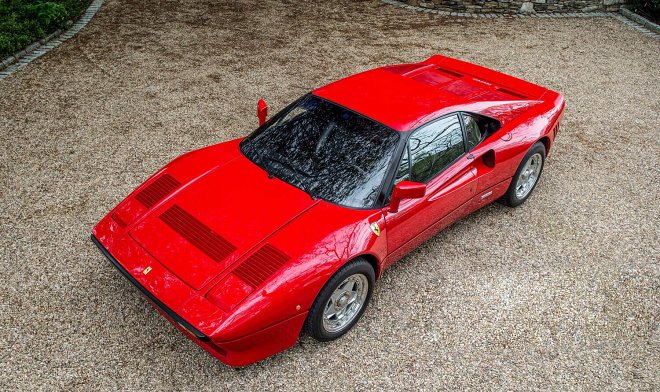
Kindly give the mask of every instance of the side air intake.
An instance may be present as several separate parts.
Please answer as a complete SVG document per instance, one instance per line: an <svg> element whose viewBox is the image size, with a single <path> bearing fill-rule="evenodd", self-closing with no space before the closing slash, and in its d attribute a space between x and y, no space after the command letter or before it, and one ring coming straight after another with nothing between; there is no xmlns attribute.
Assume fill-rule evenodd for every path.
<svg viewBox="0 0 660 392"><path fill-rule="evenodd" d="M136 194L135 199L137 200L147 208L150 208L161 200L181 185L174 177L168 174L163 174L138 193Z"/></svg>
<svg viewBox="0 0 660 392"><path fill-rule="evenodd" d="M254 288L260 286L264 281L270 277L289 260L289 257L281 251L270 244L266 244L254 253L237 267L232 273Z"/></svg>
<svg viewBox="0 0 660 392"><path fill-rule="evenodd" d="M207 255L216 262L220 262L237 249L232 244L177 205L173 205L159 216L160 219L188 241Z"/></svg>

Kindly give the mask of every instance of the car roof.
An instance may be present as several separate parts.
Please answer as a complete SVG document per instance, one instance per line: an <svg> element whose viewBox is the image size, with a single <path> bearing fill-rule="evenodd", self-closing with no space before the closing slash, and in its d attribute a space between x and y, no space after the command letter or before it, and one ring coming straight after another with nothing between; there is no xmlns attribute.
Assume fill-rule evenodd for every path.
<svg viewBox="0 0 660 392"><path fill-rule="evenodd" d="M314 90L313 94L353 110L384 124L398 131L407 131L442 115L456 111L468 111L493 117L503 124L512 120L533 107L541 103L547 89L502 73L465 62L442 56L434 56L422 62L413 64L404 64L382 67L350 76Z"/></svg>

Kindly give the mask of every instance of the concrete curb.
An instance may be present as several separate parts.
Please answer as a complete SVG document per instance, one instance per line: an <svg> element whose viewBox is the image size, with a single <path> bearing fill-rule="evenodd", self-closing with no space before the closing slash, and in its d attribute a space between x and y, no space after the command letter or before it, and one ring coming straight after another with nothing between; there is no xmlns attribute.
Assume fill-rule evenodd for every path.
<svg viewBox="0 0 660 392"><path fill-rule="evenodd" d="M409 5L398 0L382 0L382 2L391 5L406 9L412 11L439 15L440 16L472 18L536 18L540 19L549 18L578 18L609 17L614 18L648 36L656 39L660 39L660 31L655 29L660 27L640 16L622 8L620 10L621 13L600 11L596 12L578 12L556 13L505 14L495 13L464 13L444 11L417 6ZM633 17L628 15L635 15Z"/></svg>
<svg viewBox="0 0 660 392"><path fill-rule="evenodd" d="M636 30L645 35L656 39L660 39L660 33L650 30L646 26L639 23L634 20L627 17L622 13L616 13L611 16L624 24ZM637 14L632 13L633 15Z"/></svg>
<svg viewBox="0 0 660 392"><path fill-rule="evenodd" d="M31 44L27 47L0 61L0 81L16 72L31 62L47 53L68 39L72 37L85 27L103 4L104 0L93 0L77 22L73 23L66 31L59 30Z"/></svg>
<svg viewBox="0 0 660 392"><path fill-rule="evenodd" d="M620 13L627 18L633 21L642 25L646 28L652 31L657 34L660 34L660 25L656 24L645 18L625 8L621 8Z"/></svg>

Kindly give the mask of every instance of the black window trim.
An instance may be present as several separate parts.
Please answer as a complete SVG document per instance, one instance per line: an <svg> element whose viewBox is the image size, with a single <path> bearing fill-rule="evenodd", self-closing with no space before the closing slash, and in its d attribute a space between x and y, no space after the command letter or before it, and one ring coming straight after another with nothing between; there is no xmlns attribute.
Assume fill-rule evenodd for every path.
<svg viewBox="0 0 660 392"><path fill-rule="evenodd" d="M463 118L463 114L467 112L459 111L458 114L459 121L462 132L463 137L464 149L464 153L465 153L469 152L468 147L468 142L467 131L465 123Z"/></svg>
<svg viewBox="0 0 660 392"><path fill-rule="evenodd" d="M402 137L401 142L408 150L409 160L409 178L412 178L412 157L410 152L409 139L412 134L421 128L452 115L457 115L461 126L463 136L464 148L464 153L449 164L441 171L428 181L427 184L439 176L456 163L462 158L469 155L469 153L478 147L485 140L502 128L501 122L493 117L478 113L462 110L458 110L443 115L439 117L430 120L408 131L401 133L405 135ZM470 115L476 118L482 117L492 121L497 124L497 129L489 133L485 133L477 145L473 149L468 149L467 132L462 116L462 114ZM395 153L398 154L398 159L393 159L393 165L387 178L386 182L387 186L383 186L383 190L387 190L380 196L384 196L381 208L386 207L389 202L394 186L394 178L403 158L403 148L401 148Z"/></svg>
<svg viewBox="0 0 660 392"><path fill-rule="evenodd" d="M411 131L401 132L403 131L398 131L401 135L399 139L399 144L395 150L393 159L391 161L391 165L385 177L382 185L380 194L375 204L375 209L381 209L387 206L389 203L390 196L393 188L393 184L400 162L403 157L403 151L408 145L408 138Z"/></svg>
<svg viewBox="0 0 660 392"><path fill-rule="evenodd" d="M410 162L409 167L410 172L409 174L409 178L412 178L412 156L410 152L410 146L408 142L410 137L416 132L421 129L434 123L453 116L457 116L459 120L459 125L461 128L461 132L463 139L463 154L459 155L455 160L451 162L444 168L439 172L429 179L425 184L429 183L439 176L450 167L452 166L467 154L467 143L465 127L464 126L461 115L462 111L455 111L429 121L421 125L410 131L406 143L408 147L409 157Z"/></svg>
<svg viewBox="0 0 660 392"><path fill-rule="evenodd" d="M458 111L460 120L464 131L465 149L466 147L467 152L471 152L481 145L484 141L502 127L501 122L498 120L489 116L477 113L466 111ZM463 119L463 115L471 116L475 119L484 118L494 122L498 125L498 129L489 133L490 132L484 132L480 140L472 149L468 149L467 130Z"/></svg>
<svg viewBox="0 0 660 392"><path fill-rule="evenodd" d="M462 158L466 156L480 145L485 140L500 129L502 126L500 121L492 117L478 113L462 110L458 110L446 114L428 121L408 131L402 133L404 136L401 141L408 150L409 160L409 178L412 178L412 156L410 152L409 137L421 128L453 115L457 115L459 120L462 131L464 147L464 153L451 162L441 171L429 180L426 185L439 176L456 163ZM468 149L467 132L462 115L470 115L476 118L482 117L493 121L498 125L498 129L490 133L485 133L481 140L472 149ZM394 176L400 165L403 158L403 147L395 154L399 154L398 159L393 159L394 164L390 174L387 178L387 185L382 188L389 191L384 192L383 204L381 208L384 208L389 201L394 187Z"/></svg>
<svg viewBox="0 0 660 392"><path fill-rule="evenodd" d="M376 204L379 209L385 208L389 203L391 194L393 190L395 177L402 160L404 149L407 149L410 157L410 152L408 140L412 131L400 131L401 135L399 145L396 149L389 169L381 188L381 193ZM410 164L409 166L409 178L410 176Z"/></svg>

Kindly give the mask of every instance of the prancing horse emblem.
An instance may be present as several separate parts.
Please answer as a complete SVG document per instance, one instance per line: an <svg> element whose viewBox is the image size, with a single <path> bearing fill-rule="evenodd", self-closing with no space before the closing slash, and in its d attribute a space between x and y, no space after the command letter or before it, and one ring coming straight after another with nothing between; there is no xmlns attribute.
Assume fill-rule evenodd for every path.
<svg viewBox="0 0 660 392"><path fill-rule="evenodd" d="M145 276L146 275L152 270L152 267L150 266L146 267L142 272Z"/></svg>
<svg viewBox="0 0 660 392"><path fill-rule="evenodd" d="M380 228L377 222L375 222L370 225L370 227L371 229L376 236L380 236Z"/></svg>

